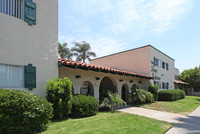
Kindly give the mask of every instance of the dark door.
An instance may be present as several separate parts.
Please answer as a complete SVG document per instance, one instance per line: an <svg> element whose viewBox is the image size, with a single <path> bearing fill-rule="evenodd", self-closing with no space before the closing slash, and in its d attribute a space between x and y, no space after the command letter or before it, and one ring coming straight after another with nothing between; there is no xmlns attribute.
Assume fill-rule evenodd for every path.
<svg viewBox="0 0 200 134"><path fill-rule="evenodd" d="M125 102L126 100L126 89L124 84L122 87L122 98Z"/></svg>

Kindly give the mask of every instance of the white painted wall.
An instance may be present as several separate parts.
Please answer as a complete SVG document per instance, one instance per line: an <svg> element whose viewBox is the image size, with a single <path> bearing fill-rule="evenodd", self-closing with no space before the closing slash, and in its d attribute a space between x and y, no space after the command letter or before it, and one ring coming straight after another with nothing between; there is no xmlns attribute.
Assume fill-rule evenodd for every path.
<svg viewBox="0 0 200 134"><path fill-rule="evenodd" d="M32 91L28 91L22 88L21 90L35 93L40 96L45 96L44 86L49 78L56 77L58 74L57 60L58 56L57 51L58 53L58 0L33 0L36 4L37 8L36 13L36 25L30 26L23 20L4 14L0 12L0 63L4 64L19 65L23 66L29 63L33 64L33 66L36 66L36 74L37 88Z"/></svg>
<svg viewBox="0 0 200 134"><path fill-rule="evenodd" d="M152 73L158 77L162 78L161 79L157 81L164 82L169 82L169 89L174 89L174 75L175 77L174 70L174 62L175 62L174 60L163 53L152 47L151 47L150 51L151 51L150 61L153 61L154 60L154 56L160 60L166 62L164 63L168 63L169 67L169 70L163 69L162 67L154 66L156 67L152 67L157 70L157 73L152 72L151 71L151 75L152 77ZM151 80L152 85L153 84L153 80ZM152 62L151 65L152 66L153 66ZM162 90L162 89L163 88L159 89Z"/></svg>
<svg viewBox="0 0 200 134"><path fill-rule="evenodd" d="M81 69L75 69L63 66L61 67L59 67L59 76L60 78L69 77L73 84L74 90L75 93L79 93L80 95L80 90L81 84L85 81L89 81L93 84L94 90L94 97L97 99L99 99L99 87L102 79L107 76L113 79L117 85L117 92L121 97L121 91L123 84L127 84L130 90L133 84L135 84L146 90L147 90L150 84L150 80L148 79L137 78L130 76L125 76L108 73L99 72L83 70ZM76 79L76 75L81 75L81 78ZM100 80L96 80L96 77L100 77ZM123 81L124 82L119 82L119 79L122 79ZM130 79L131 80L135 81L132 83L130 83ZM138 83L138 81L140 81L143 83Z"/></svg>

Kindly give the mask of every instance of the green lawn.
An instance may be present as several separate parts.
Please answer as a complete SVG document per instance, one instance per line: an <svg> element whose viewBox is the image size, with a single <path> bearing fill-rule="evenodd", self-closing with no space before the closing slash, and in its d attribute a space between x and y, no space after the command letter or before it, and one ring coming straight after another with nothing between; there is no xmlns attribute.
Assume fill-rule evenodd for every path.
<svg viewBox="0 0 200 134"><path fill-rule="evenodd" d="M155 110L164 111L175 113L181 114L183 115L187 115L197 108L200 104L200 97L191 96L187 96L185 97L187 98L176 101L169 102L165 101L158 101L154 103L150 104L138 105L141 107Z"/></svg>
<svg viewBox="0 0 200 134"><path fill-rule="evenodd" d="M42 134L107 134L157 134L161 134L167 131L173 125L168 123L139 116L119 112L111 113L110 112L106 113L101 113L101 112L94 116L86 118L76 119L69 119L64 121L54 122L50 123L46 131L42 132Z"/></svg>

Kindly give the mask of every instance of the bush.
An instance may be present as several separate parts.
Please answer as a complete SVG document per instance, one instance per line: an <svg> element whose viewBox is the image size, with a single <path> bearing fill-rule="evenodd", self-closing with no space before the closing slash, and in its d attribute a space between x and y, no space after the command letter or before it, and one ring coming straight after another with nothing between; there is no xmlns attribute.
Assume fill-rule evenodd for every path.
<svg viewBox="0 0 200 134"><path fill-rule="evenodd" d="M98 111L99 102L93 97L91 96L79 95L75 95L77 96L74 96L72 103L72 109L71 116L74 118L78 118L91 116L96 115L96 114Z"/></svg>
<svg viewBox="0 0 200 134"><path fill-rule="evenodd" d="M153 103L154 101L154 95L151 93L145 90L141 89L142 94L144 94L144 101L141 103Z"/></svg>
<svg viewBox="0 0 200 134"><path fill-rule="evenodd" d="M148 91L149 89L149 93L150 92L154 95L154 99L155 101L158 100L158 86L156 85L151 84L149 87Z"/></svg>
<svg viewBox="0 0 200 134"><path fill-rule="evenodd" d="M108 90L108 97L104 98L104 99L101 105L100 104L100 108L107 107L113 112L115 111L115 109L117 106L126 105L126 103L118 94L114 93L113 93Z"/></svg>
<svg viewBox="0 0 200 134"><path fill-rule="evenodd" d="M3 134L22 133L22 134L26 133L31 133L40 131L42 128L46 127L46 125L49 121L49 120L52 116L53 109L51 103L47 102L47 100L43 98L43 99L37 96L30 93L26 93L18 90L10 90L0 89L0 132Z"/></svg>
<svg viewBox="0 0 200 134"><path fill-rule="evenodd" d="M44 87L46 87L47 95L47 100L53 104L54 112L53 112L55 120L56 119L60 119L67 118L68 116L71 112L71 107L72 107L71 103L72 93L72 82L66 77L63 79L58 78L54 79L49 79L47 85Z"/></svg>
<svg viewBox="0 0 200 134"><path fill-rule="evenodd" d="M134 85L132 87L132 103L138 104L143 103L153 103L154 102L154 98L153 94L145 90L141 89L138 87Z"/></svg>
<svg viewBox="0 0 200 134"><path fill-rule="evenodd" d="M173 101L185 98L185 92L183 90L177 89L173 89L175 90L163 90L159 92L159 101Z"/></svg>

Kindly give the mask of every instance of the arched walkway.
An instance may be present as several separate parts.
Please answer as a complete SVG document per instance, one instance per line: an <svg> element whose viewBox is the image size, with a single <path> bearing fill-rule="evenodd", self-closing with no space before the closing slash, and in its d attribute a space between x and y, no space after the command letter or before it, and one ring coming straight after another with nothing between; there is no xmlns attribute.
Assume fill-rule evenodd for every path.
<svg viewBox="0 0 200 134"><path fill-rule="evenodd" d="M101 81L99 91L99 98L100 102L103 101L104 98L107 97L108 90L114 93L116 93L117 89L117 85L115 80L113 78L109 77L104 77Z"/></svg>
<svg viewBox="0 0 200 134"><path fill-rule="evenodd" d="M123 96L121 96L124 101L127 101L127 96L126 98L128 91L128 85L127 84L123 84L121 92L122 92L121 95Z"/></svg>
<svg viewBox="0 0 200 134"><path fill-rule="evenodd" d="M95 96L94 95L94 89L93 84L89 81L84 81L81 86L80 90L80 94L85 95Z"/></svg>

